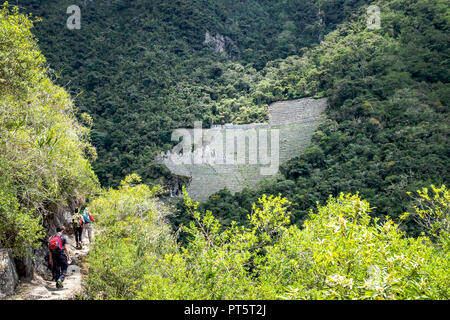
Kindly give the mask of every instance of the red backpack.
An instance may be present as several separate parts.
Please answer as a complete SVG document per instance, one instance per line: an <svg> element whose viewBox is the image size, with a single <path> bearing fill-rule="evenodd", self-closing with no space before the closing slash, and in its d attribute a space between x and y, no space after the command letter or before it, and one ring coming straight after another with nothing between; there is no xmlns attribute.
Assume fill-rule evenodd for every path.
<svg viewBox="0 0 450 320"><path fill-rule="evenodd" d="M48 242L49 248L52 251L59 250L57 249L61 250L63 249L62 244L61 236L59 235L55 235L51 237Z"/></svg>

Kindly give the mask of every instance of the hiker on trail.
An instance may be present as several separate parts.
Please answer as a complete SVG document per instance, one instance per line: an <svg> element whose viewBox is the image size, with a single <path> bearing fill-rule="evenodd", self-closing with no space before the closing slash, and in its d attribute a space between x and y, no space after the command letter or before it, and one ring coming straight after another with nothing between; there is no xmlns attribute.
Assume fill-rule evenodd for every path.
<svg viewBox="0 0 450 320"><path fill-rule="evenodd" d="M53 267L55 273L56 285L57 288L62 288L64 279L68 268L68 264L70 264L71 260L68 248L68 241L67 237L62 234L63 228L61 227L56 227L57 234L53 236L49 239L49 262Z"/></svg>
<svg viewBox="0 0 450 320"><path fill-rule="evenodd" d="M95 221L92 215L89 210L89 208L85 208L82 215L83 217L83 226L88 236L90 244L93 240L93 234L92 223L95 222Z"/></svg>
<svg viewBox="0 0 450 320"><path fill-rule="evenodd" d="M82 216L79 214L79 210L77 207L75 210L75 214L72 219L72 225L75 237L76 243L76 248L78 249L82 249L82 237L84 221Z"/></svg>

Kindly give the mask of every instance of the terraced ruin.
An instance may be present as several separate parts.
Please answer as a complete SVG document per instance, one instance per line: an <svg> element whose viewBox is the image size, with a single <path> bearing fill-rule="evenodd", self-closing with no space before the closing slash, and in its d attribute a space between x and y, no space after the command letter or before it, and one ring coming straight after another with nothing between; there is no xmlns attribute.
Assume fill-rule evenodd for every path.
<svg viewBox="0 0 450 320"><path fill-rule="evenodd" d="M263 178L270 178L276 175L280 164L301 154L309 144L312 136L323 116L327 103L327 99L302 98L302 99L276 102L269 106L269 123L259 123L243 125L228 124L220 126L214 126L209 129L201 129L201 124L197 124L193 129L179 129L172 135L173 141L183 138L180 144L176 146L172 152L158 156L156 161L162 163L176 176L187 178L190 182L187 188L188 193L194 200L202 202L212 195L225 187L233 193L240 191L245 187L254 188ZM171 195L179 195L180 186L175 186Z"/></svg>

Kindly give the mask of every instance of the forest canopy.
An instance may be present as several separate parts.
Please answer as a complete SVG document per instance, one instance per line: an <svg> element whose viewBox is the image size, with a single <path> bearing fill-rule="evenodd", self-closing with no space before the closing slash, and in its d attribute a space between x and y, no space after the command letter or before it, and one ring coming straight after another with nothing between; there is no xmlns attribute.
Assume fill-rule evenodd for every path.
<svg viewBox="0 0 450 320"><path fill-rule="evenodd" d="M169 137L175 128L192 126L195 120L201 120L206 127L212 124L261 122L267 119L267 106L272 102L309 96L329 98L328 119L315 134L311 145L303 154L283 166L277 180L232 196L226 189L213 196L201 209L213 209L226 225L234 219L245 223L245 211L263 194L282 194L292 202L293 220L300 226L309 209L318 201L324 203L330 194L336 196L341 192L359 193L375 206L379 217L389 216L395 219L408 209L411 199L404 193L430 185L448 183L448 173L449 31L448 3L444 0L382 1L369 2L380 8L380 29L367 28L369 1L234 1L116 1L80 4L83 20L81 30L67 30L63 17L69 1L43 1L38 5L23 1L25 7L44 20L35 26L40 45L57 75L56 82L69 84L79 110L90 114L94 121L91 136L99 156L92 165L103 186L117 186L124 175L137 172L148 185L170 184L173 178L165 168L154 163L155 154L173 147ZM216 53L212 46L204 43L205 33L225 35L235 44L225 52ZM179 217L173 220L175 224L186 223L187 217L181 210ZM408 232L418 234L418 226L407 224Z"/></svg>

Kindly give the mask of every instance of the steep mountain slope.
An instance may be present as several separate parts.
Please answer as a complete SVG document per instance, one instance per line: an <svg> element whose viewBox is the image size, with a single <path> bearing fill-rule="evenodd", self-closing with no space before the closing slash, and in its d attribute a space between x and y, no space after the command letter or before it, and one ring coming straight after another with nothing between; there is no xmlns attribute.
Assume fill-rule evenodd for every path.
<svg viewBox="0 0 450 320"><path fill-rule="evenodd" d="M289 99L304 95L329 96L328 121L322 125L313 137L313 144L298 158L283 168L278 183L266 185L257 191L247 190L233 197L226 191L212 197L204 208L222 212L221 217L227 221L243 218L259 195L280 193L292 200L293 220L300 224L316 201L324 202L330 194L337 195L341 192L358 192L377 208L376 213L379 217L397 217L408 209L411 199L406 192L432 184L448 184L450 176L449 167L449 104L450 100L449 73L449 47L450 9L447 1L412 0L376 1L381 10L381 28L377 30L367 29L366 15L362 14L352 22L345 24L327 36L322 44L301 57L292 57L269 65L264 70L265 78L259 85L263 96L273 96L277 99ZM421 231L417 225L408 223L403 226L412 233Z"/></svg>
<svg viewBox="0 0 450 320"><path fill-rule="evenodd" d="M231 122L244 123L267 119L267 101L256 95L243 99L242 95L250 91L253 83L262 77L253 68L260 69L269 61L298 53L301 49L318 43L320 38L350 14L355 7L368 1L355 0L337 1L298 0L282 1L255 0L233 1L180 0L176 1L131 1L123 0L101 1L24 1L20 5L44 19L36 28L36 34L51 66L60 77L55 81L71 90L80 109L90 114L94 120L92 139L99 156L94 168L103 185L117 185L122 177L132 172L138 172L147 183L162 176L161 168L153 165L154 155L171 147L170 136L175 127L192 127L194 120L201 120L207 125ZM67 6L77 4L81 7L81 30L67 30ZM204 43L206 33L227 37L226 52L216 53L213 45ZM258 107L253 107L253 100L257 101Z"/></svg>
<svg viewBox="0 0 450 320"><path fill-rule="evenodd" d="M66 30L64 17L67 2L44 1L30 9L44 18L37 33L52 66L61 76L60 83L67 85L76 93L83 91L76 99L78 106L93 115L95 125L91 139L98 150L99 158L94 167L104 185L113 185L130 172L138 172L147 183L161 182L167 172L153 164L154 155L171 147L170 135L176 127L191 127L195 120L203 120L205 126L230 122L238 124L267 120L267 105L277 100L296 99L307 96L329 97L328 120L313 137L313 145L299 158L283 168L278 182L269 184L256 191L247 190L233 197L226 190L212 197L203 208L214 209L226 221L243 219L261 193L282 193L293 202L293 221L300 223L314 204L340 192L359 192L375 206L380 216L397 216L407 209L410 202L406 192L434 183L447 183L449 178L448 166L449 38L449 8L446 1L416 0L375 1L381 11L381 28L373 30L367 28L366 1L242 1L237 5L232 1L156 1L151 3L140 1L80 2L84 22L80 30ZM206 31L213 37L218 33L234 41L226 53L215 53L213 46L204 43ZM324 42L312 51L301 47L318 44L321 34ZM325 38L323 34L334 29L340 26ZM282 60L288 54L295 54Z"/></svg>
<svg viewBox="0 0 450 320"><path fill-rule="evenodd" d="M118 189L106 188L100 192L88 158L95 159L95 152L89 141L91 118L78 112L67 91L53 83L45 61L30 30L33 23L15 10L0 9L0 239L2 296L6 277L17 281L10 252L25 269L35 263L28 257L46 252L44 228L51 230L55 223L67 223L72 208L94 193L90 203L99 231L87 261L90 269L85 298L95 299L449 299L450 192L443 184L449 182L449 43L450 8L447 0L376 0L382 14L380 28L368 28L366 7L351 7L356 14L327 35L321 43L296 55L270 61L260 70L243 64L242 50L229 32L204 30L211 47L168 33L161 39L158 32L148 45L155 43L160 56L141 62L142 54L153 55L147 46L135 47L133 41L144 35L114 33L114 37L89 43L92 33L77 34L86 43L68 42L87 51L87 66L79 61L72 70L81 69L78 89L90 87L77 101L86 111L96 107L95 117L103 126L110 122L112 150L105 159L121 158L105 169L118 168L124 172L135 167L147 173L147 181L159 172L148 172L148 161L157 150L170 146L166 135L171 127L194 119L241 123L267 118L267 104L279 100L295 99L307 96L324 97L329 101L328 120L313 133L313 142L302 154L285 165L276 181L232 195L223 189L200 206L185 194L177 212L160 202L161 186L149 187L135 174L127 176ZM173 17L162 27L173 26L184 32L202 26L197 23L219 25L230 1L221 6L205 1L158 2L157 10L146 2L82 1L95 14L100 8L128 13L119 19L126 29L135 23L131 15L154 10L165 13L157 17ZM275 16L269 3L265 7L255 5L255 15ZM108 138L109 132L98 129L92 137L98 143ZM156 75L144 67L153 61L166 63L155 67ZM143 134L147 122L155 125L151 138ZM101 96L105 99L114 110L110 113L96 99ZM105 46L111 55L109 60L95 54ZM114 180L116 171L102 171L104 178ZM277 39L287 36L293 25L289 23ZM343 1L317 1L323 7ZM121 59L128 48L134 59ZM60 40L57 28L46 30ZM147 153L136 156L130 152L142 151L147 147ZM227 51L220 55L222 39ZM176 51L180 42L187 51ZM151 110L154 102L165 103ZM54 22L60 18L48 11ZM8 291L16 285L9 280ZM270 46L267 36L260 39ZM57 80L70 81L70 75ZM140 85L147 78L149 87ZM42 7L55 5L44 1ZM186 59L175 58L186 53ZM320 26L327 26L323 17Z"/></svg>

